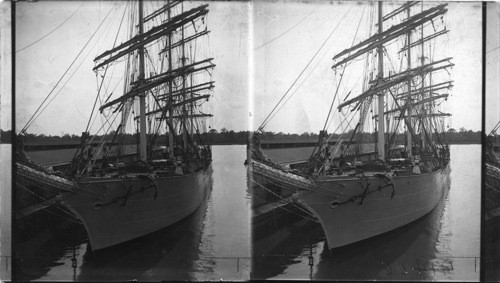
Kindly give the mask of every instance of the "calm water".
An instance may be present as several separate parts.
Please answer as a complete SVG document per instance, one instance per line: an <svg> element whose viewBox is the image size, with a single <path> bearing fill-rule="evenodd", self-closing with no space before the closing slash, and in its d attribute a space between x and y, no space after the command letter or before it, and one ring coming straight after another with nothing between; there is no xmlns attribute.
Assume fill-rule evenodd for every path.
<svg viewBox="0 0 500 283"><path fill-rule="evenodd" d="M10 257L11 253L11 165L11 144L0 144L0 280L10 280L11 276L11 261Z"/></svg>
<svg viewBox="0 0 500 283"><path fill-rule="evenodd" d="M325 237L319 224L307 221L300 217L289 217L288 223L267 231L267 235L260 235L254 246L252 278L295 279L345 279L360 280L364 279L389 280L446 280L479 281L480 225L480 175L481 145L451 145L451 181L450 188L438 205L431 213L417 221L391 232L369 239L351 247L337 249L330 252L325 250Z"/></svg>
<svg viewBox="0 0 500 283"><path fill-rule="evenodd" d="M250 201L246 191L246 170L242 163L246 156L245 146L237 145L231 146L213 146L213 188L208 194L206 200L198 210L180 223L142 238L93 254L87 247L87 240L83 227L78 224L69 224L62 227L55 227L56 232L42 233L34 239L22 243L21 248L17 249L24 257L18 278L31 280L116 281L134 280L145 281L178 280L244 280L249 278L250 270L250 230L249 226L250 208Z"/></svg>

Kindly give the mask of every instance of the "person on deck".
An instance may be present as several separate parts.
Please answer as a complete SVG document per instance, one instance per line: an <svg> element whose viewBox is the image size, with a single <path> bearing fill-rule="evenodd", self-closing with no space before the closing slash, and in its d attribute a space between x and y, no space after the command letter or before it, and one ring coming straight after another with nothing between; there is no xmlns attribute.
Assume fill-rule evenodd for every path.
<svg viewBox="0 0 500 283"><path fill-rule="evenodd" d="M420 166L419 161L420 160L416 160L413 167L413 173L417 174L421 174Z"/></svg>
<svg viewBox="0 0 500 283"><path fill-rule="evenodd" d="M348 166L347 162L344 160L344 156L342 153L339 158L340 159L339 162L339 168L338 175L342 175L344 171L345 171Z"/></svg>
<svg viewBox="0 0 500 283"><path fill-rule="evenodd" d="M181 161L177 161L175 167L175 174L178 175L183 175L183 170L181 166L182 162L181 164Z"/></svg>

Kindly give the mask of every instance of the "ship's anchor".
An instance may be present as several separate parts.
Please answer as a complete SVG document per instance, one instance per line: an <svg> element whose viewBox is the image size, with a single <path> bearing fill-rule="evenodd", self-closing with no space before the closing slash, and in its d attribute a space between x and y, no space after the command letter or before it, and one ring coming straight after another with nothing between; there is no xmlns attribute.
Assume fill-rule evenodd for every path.
<svg viewBox="0 0 500 283"><path fill-rule="evenodd" d="M152 186L155 188L154 199L155 201L158 195L158 187L157 187L155 182L154 181L149 175L147 175L149 182L150 186L148 188Z"/></svg>
<svg viewBox="0 0 500 283"><path fill-rule="evenodd" d="M130 180L126 174L125 177L128 182L129 186L130 187L128 187L126 195L124 197L124 201L122 205L123 206L125 206L128 199L130 195L131 191L131 190L133 186L132 182Z"/></svg>
<svg viewBox="0 0 500 283"><path fill-rule="evenodd" d="M367 194L368 190L370 184L369 184L367 179L363 172L360 172L360 180L361 188L363 188L364 189L362 193L357 195L355 195L348 199L344 201L340 201L337 197L335 200L330 203L330 208L333 209L334 209L341 205L356 201L357 199L361 197L361 200L359 204L362 204L364 198ZM362 181L361 181L363 177L365 178L366 182L366 187L364 186Z"/></svg>
<svg viewBox="0 0 500 283"><path fill-rule="evenodd" d="M149 184L149 186L141 188L141 192L152 187L156 188L155 189L154 198L154 201L157 197L158 195L158 186L157 188L156 184L153 179L150 175L138 175L139 178L143 179L147 179Z"/></svg>
<svg viewBox="0 0 500 283"><path fill-rule="evenodd" d="M109 205L113 203L117 203L120 199L124 199L122 206L125 206L129 197L137 193L142 192L149 188L154 187L155 189L154 199L156 199L158 194L158 189L153 179L148 175L138 175L138 178L147 179L148 179L149 183L149 186L143 187L138 191L132 192L133 185L130 180L130 179L126 178L129 182L129 186L128 187L127 192L125 195L114 198L114 199L107 203L103 204L99 202L94 204L94 209L99 209L105 206Z"/></svg>
<svg viewBox="0 0 500 283"><path fill-rule="evenodd" d="M359 205L363 204L364 199L370 194L377 190L378 191L386 187L392 187L391 200L395 194L395 188L390 177L386 175L382 174L375 174L374 176L385 180L385 185L380 185L374 190L370 191L369 188L371 184L366 177L363 172L359 172L358 174L361 187L364 191L352 197L347 200L342 202L337 199L330 203L330 208L333 209L339 206L347 203L356 201L359 198L361 198Z"/></svg>
<svg viewBox="0 0 500 283"><path fill-rule="evenodd" d="M395 188L392 182L392 179L388 176L384 174L375 174L374 176L378 178L383 179L384 179L386 183L383 187L382 185L378 186L378 187L379 192L382 188L388 187L390 186L392 188L391 197L392 200L395 195Z"/></svg>
<svg viewBox="0 0 500 283"><path fill-rule="evenodd" d="M330 208L333 209L337 207L342 204L339 200L335 200L330 203Z"/></svg>
<svg viewBox="0 0 500 283"><path fill-rule="evenodd" d="M363 204L363 202L365 198L368 194L368 192L370 184L368 181L368 178L363 174L365 173L361 172L360 183L362 188L364 188L359 205ZM363 177L366 183L366 186L363 185Z"/></svg>
<svg viewBox="0 0 500 283"><path fill-rule="evenodd" d="M363 192L359 194L353 196L347 200L342 202L338 200L338 199L331 202L330 204L330 208L333 209L339 206L350 202L355 202L358 198L362 198L361 199L359 203L360 206L363 202L364 198L370 193L369 190L370 183L368 182L368 178L365 176L363 172L360 172L359 175L361 188L363 189ZM366 183L366 187L363 183L363 177Z"/></svg>
<svg viewBox="0 0 500 283"><path fill-rule="evenodd" d="M130 195L131 190L133 186L131 183L128 188L127 193L125 196L124 201L122 205L123 206L125 206L128 199Z"/></svg>

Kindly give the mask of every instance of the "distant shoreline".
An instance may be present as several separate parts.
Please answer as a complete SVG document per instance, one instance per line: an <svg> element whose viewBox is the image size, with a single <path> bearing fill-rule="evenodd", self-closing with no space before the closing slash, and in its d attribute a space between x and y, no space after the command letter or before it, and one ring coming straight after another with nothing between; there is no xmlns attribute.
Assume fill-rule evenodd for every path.
<svg viewBox="0 0 500 283"><path fill-rule="evenodd" d="M62 136L51 136L32 134L27 134L24 138L24 144L27 149L30 147L37 150L43 149L70 148L79 147L81 136L66 134ZM264 132L261 136L261 142L264 147L281 147L282 144L288 144L283 147L290 147L307 146L314 146L318 140L318 135L314 133L292 134L269 132ZM252 133L248 131L235 132L224 129L220 132L214 129L207 133L200 133L200 138L213 145L245 145ZM443 133L443 138L451 144L481 144L481 132L466 131L464 128L459 132L453 129ZM0 143L12 144L12 140L11 131L1 131L1 136ZM137 143L137 137L133 134L124 134L122 140L123 144L133 144ZM370 143L374 143L376 139L374 133L360 133L362 140ZM402 134L398 134L395 139L396 144L404 144L406 135ZM165 144L167 141L165 134L158 136L158 144ZM96 140L104 139L111 142L111 136L96 136ZM337 134L332 134L330 141L334 144L339 136ZM346 136L351 136L348 132ZM348 142L348 137L344 142Z"/></svg>
<svg viewBox="0 0 500 283"><path fill-rule="evenodd" d="M482 144L481 141L471 142L461 142L455 141L457 142L451 142L448 144L453 145L458 145L463 144L461 145L474 144L480 144L478 145Z"/></svg>
<svg viewBox="0 0 500 283"><path fill-rule="evenodd" d="M25 151L33 151L50 150L63 149L76 148L81 144L77 143L25 143ZM262 145L272 144L273 145L287 144L294 143L294 140L272 140L272 142L262 141ZM221 142L211 143L211 145L246 145L246 142L237 141L239 142ZM481 141L469 142L470 141L464 142L459 142L450 142L449 145L462 145L481 144ZM301 145L303 146L298 145L293 147L308 147L312 145ZM13 144L10 142L2 142L1 144ZM309 143L316 143L316 140L310 140ZM276 147L279 148L279 146Z"/></svg>

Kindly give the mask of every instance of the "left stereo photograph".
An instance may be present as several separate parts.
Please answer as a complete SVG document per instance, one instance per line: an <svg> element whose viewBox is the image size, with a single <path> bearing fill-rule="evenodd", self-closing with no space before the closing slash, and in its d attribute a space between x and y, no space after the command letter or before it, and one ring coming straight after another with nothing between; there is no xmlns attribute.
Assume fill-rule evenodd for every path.
<svg viewBox="0 0 500 283"><path fill-rule="evenodd" d="M15 280L81 281L248 280L250 272L250 199L247 195L246 168L243 164L246 154L245 135L241 144L218 142L217 138L247 127L246 106L238 101L248 101L247 84L247 3L173 1L45 1L16 3L14 17L15 47L15 149L13 247L15 259L12 275Z"/></svg>

